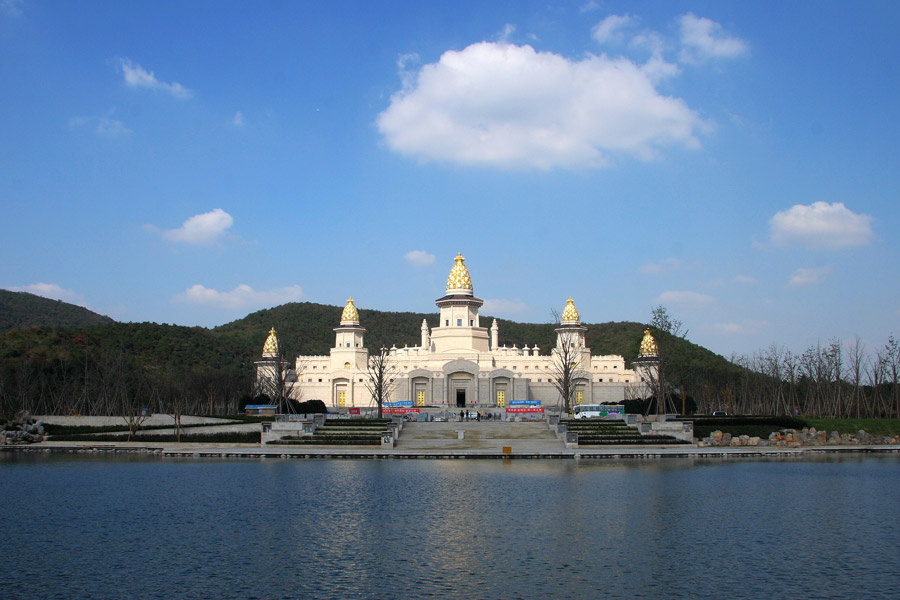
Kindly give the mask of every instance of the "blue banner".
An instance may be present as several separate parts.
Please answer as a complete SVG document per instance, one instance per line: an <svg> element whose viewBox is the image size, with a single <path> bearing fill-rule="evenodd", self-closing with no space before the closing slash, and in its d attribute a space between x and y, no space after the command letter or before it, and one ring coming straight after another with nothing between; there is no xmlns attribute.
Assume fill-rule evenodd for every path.
<svg viewBox="0 0 900 600"><path fill-rule="evenodd" d="M537 400L514 400L509 402L509 406L537 406L541 405L541 402Z"/></svg>
<svg viewBox="0 0 900 600"><path fill-rule="evenodd" d="M400 407L412 407L414 402L410 401L406 401L386 402L383 403L383 407L389 408Z"/></svg>

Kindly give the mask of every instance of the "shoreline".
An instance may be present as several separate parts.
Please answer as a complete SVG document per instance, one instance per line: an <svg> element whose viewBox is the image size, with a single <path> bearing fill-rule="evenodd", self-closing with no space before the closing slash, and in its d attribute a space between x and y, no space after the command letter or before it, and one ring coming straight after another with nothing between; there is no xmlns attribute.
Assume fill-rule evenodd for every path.
<svg viewBox="0 0 900 600"><path fill-rule="evenodd" d="M113 454L142 454L166 458L331 459L403 460L508 459L573 459L577 460L588 459L737 458L800 458L809 456L849 454L900 454L900 447L889 445L775 447L731 447L661 446L582 448L531 451L527 449L518 449L506 454L500 450L480 449L406 450L400 449L319 447L315 448L276 448L253 445L193 445L174 443L145 444L141 443L87 443L81 444L45 442L41 444L1 446L0 452L106 455Z"/></svg>

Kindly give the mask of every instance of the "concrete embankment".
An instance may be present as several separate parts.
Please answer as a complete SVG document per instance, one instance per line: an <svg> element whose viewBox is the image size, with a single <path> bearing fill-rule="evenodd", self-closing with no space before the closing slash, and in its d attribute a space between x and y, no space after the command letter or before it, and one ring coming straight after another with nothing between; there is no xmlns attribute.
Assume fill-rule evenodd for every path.
<svg viewBox="0 0 900 600"><path fill-rule="evenodd" d="M525 444L512 448L509 454L500 449L433 449L429 450L342 448L329 447L279 448L232 444L211 445L166 443L148 445L144 443L85 443L81 444L46 442L42 444L0 447L0 451L13 452L101 455L140 454L156 455L165 458L282 459L653 459L676 458L713 459L745 459L760 458L783 459L802 459L826 455L879 453L900 454L898 446L853 446L782 448L774 447L752 448L741 447L725 448L699 448L694 446L624 447L610 447L598 449L529 450Z"/></svg>

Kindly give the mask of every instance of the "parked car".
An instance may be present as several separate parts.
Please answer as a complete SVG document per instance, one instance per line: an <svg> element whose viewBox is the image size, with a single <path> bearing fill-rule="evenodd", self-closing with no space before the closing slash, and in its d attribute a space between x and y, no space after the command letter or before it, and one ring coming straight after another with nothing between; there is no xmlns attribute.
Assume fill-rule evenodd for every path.
<svg viewBox="0 0 900 600"><path fill-rule="evenodd" d="M711 416L728 416L728 415L727 411L713 411L711 414Z"/></svg>

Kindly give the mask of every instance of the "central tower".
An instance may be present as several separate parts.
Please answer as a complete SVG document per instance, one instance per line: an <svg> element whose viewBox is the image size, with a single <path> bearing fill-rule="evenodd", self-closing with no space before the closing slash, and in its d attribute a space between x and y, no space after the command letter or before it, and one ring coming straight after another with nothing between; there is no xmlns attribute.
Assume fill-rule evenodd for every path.
<svg viewBox="0 0 900 600"><path fill-rule="evenodd" d="M458 254L449 275L444 296L436 300L436 305L441 309L439 325L431 331L431 339L435 353L455 353L490 352L488 329L480 327L478 311L485 301L474 296L472 281L462 255Z"/></svg>

